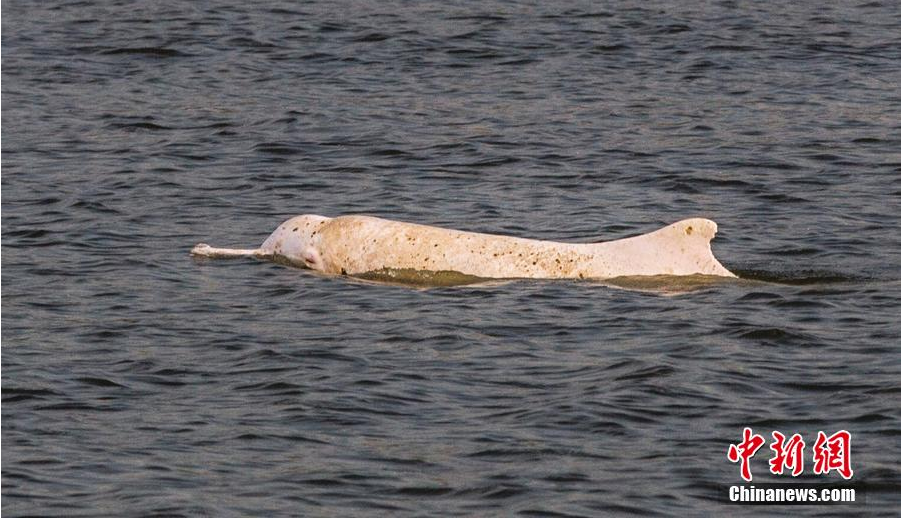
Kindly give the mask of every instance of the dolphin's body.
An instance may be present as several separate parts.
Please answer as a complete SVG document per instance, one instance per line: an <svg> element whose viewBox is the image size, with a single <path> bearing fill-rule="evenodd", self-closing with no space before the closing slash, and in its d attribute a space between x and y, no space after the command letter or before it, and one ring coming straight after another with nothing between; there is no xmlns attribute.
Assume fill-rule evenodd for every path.
<svg viewBox="0 0 902 519"><path fill-rule="evenodd" d="M389 220L368 216L350 215L331 218L314 215L303 215L289 219L278 227L258 249L222 249L200 243L191 250L192 255L211 257L235 257L250 256L284 262L330 274L357 275L389 269L409 269L417 271L451 271L482 278L567 278L606 279L624 276L697 275L737 277L719 263L712 253L710 243L718 228L713 221L700 218L683 220L647 234L608 242L590 243L565 243L469 232Z"/></svg>

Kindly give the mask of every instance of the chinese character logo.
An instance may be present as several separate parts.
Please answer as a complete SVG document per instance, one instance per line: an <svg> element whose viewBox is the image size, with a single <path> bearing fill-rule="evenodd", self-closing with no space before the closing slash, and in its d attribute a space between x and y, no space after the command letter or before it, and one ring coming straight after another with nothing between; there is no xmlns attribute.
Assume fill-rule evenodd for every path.
<svg viewBox="0 0 902 519"><path fill-rule="evenodd" d="M795 434L785 443L786 437L778 431L773 431L772 435L775 441L769 446L775 453L774 457L769 461L771 474L782 475L784 468L791 469L791 474L794 478L803 472L804 464L804 459L803 452L805 444L800 434Z"/></svg>
<svg viewBox="0 0 902 519"><path fill-rule="evenodd" d="M765 443L765 439L759 435L753 434L751 428L745 427L743 434L743 441L739 444L729 446L728 453L728 459L732 462L741 462L741 475L744 480L748 481L752 481L752 476L750 468L750 460L755 454Z"/></svg>
<svg viewBox="0 0 902 519"><path fill-rule="evenodd" d="M835 470L846 480L852 477L850 446L851 434L844 429L828 437L824 432L818 432L817 440L812 448L813 452L814 473L820 475ZM804 451L806 444L801 435L797 433L788 438L779 431L772 431L774 441L769 445L774 455L769 461L770 472L775 475L783 475L786 468L793 477L799 476L804 471ZM726 456L732 462L741 463L740 474L745 481L752 482L750 461L761 447L766 443L762 436L753 433L751 428L745 427L742 442L730 445Z"/></svg>
<svg viewBox="0 0 902 519"><path fill-rule="evenodd" d="M813 448L814 452L813 457L815 474L826 474L835 469L844 479L850 479L853 474L850 462L850 448L851 436L849 432L842 430L828 437L820 430Z"/></svg>

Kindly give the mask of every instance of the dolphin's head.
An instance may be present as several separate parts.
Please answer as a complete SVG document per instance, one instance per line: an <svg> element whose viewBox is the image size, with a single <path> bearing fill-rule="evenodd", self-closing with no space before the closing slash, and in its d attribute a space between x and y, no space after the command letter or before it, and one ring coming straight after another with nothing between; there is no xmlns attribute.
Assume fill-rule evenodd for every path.
<svg viewBox="0 0 902 519"><path fill-rule="evenodd" d="M323 265L318 246L319 240L318 232L331 218L315 215L301 215L290 219L284 222L264 241L259 250L262 256L270 256L275 260L282 260L294 265L322 271Z"/></svg>

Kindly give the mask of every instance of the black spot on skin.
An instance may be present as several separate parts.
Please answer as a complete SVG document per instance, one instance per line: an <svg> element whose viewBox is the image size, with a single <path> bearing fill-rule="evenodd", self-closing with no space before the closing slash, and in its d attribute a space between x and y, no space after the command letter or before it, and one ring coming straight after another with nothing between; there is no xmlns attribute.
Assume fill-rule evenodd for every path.
<svg viewBox="0 0 902 519"><path fill-rule="evenodd" d="M292 231L292 232L296 232L298 231L298 227L295 227Z"/></svg>
<svg viewBox="0 0 902 519"><path fill-rule="evenodd" d="M341 271L341 275L347 275L346 269L342 268Z"/></svg>

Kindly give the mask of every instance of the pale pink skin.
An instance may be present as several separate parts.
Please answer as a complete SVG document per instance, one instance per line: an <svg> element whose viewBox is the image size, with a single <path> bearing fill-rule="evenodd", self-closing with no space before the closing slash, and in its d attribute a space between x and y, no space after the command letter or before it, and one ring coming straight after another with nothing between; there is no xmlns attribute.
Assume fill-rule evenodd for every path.
<svg viewBox="0 0 902 519"><path fill-rule="evenodd" d="M606 279L624 276L689 275L736 276L721 265L711 252L710 243L718 228L713 221L700 218L687 219L641 236L601 243L565 243L469 232L388 220L368 216L352 215L330 218L314 215L302 215L288 220L279 226L258 249L222 249L199 243L192 251L194 255L210 257L236 257L249 256L280 261L326 273L351 275L388 269L408 269L430 271L453 271L484 278L567 278Z"/></svg>

